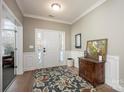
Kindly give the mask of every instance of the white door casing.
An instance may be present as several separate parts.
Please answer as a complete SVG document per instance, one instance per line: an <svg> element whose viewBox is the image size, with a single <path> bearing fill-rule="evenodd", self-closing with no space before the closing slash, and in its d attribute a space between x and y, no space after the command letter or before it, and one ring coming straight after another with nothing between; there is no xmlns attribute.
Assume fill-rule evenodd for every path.
<svg viewBox="0 0 124 93"><path fill-rule="evenodd" d="M16 53L18 54L16 54L17 68L17 73L18 75L23 74L24 70L23 63L23 27L21 26L17 26L16 31L17 29L16 40L17 38L16 43L17 50Z"/></svg>
<svg viewBox="0 0 124 93"><path fill-rule="evenodd" d="M0 92L2 92L2 56L1 52L2 54L1 45L1 36L2 38L1 34L2 30L1 32L2 24L2 0L0 0Z"/></svg>
<svg viewBox="0 0 124 93"><path fill-rule="evenodd" d="M17 39L16 42L17 49L16 53L17 53L16 57L17 61L16 59L17 65L17 75L23 74L23 26L21 22L19 20L11 10L6 4L4 1L5 0L3 0L2 4L8 12L12 17L14 20L15 18L17 28L16 26L17 33L16 36ZM18 25L17 26L17 24L18 24Z"/></svg>
<svg viewBox="0 0 124 93"><path fill-rule="evenodd" d="M36 55L42 57L41 58L41 59L40 61L36 59L37 60L38 68L45 68L50 67L59 66L61 65L60 54L61 51L64 51L64 48L62 48L62 44L64 47L64 43L63 45L62 42L61 38L62 32L58 31L47 30L43 30L37 29L36 32L35 38L36 42L35 40L36 46L35 44L36 51ZM39 41L37 37L41 38L40 39ZM38 46L37 43L37 42L40 42ZM40 47L40 48L38 51L38 47ZM40 51L39 55L38 55L39 50ZM39 36L38 34L39 32ZM64 55L63 56L64 58Z"/></svg>

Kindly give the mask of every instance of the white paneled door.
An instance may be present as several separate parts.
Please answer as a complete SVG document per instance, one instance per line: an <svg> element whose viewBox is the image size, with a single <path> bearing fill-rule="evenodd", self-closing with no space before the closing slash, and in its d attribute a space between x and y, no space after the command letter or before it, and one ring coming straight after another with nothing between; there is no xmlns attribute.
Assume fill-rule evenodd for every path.
<svg viewBox="0 0 124 93"><path fill-rule="evenodd" d="M42 30L37 30L36 32L35 39L35 45L36 55L37 55L36 57L38 68L44 68L58 66L62 64L64 60L63 61L64 57L64 42L63 44L64 40L64 33L59 31Z"/></svg>

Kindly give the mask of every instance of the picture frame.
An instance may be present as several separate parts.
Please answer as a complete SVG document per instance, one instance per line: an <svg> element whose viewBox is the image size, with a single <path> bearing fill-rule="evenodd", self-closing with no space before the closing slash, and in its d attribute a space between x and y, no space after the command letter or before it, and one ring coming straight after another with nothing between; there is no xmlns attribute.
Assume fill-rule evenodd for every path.
<svg viewBox="0 0 124 93"><path fill-rule="evenodd" d="M108 39L98 39L96 40L91 40L87 41L87 49L86 49L88 53L88 58L92 58L93 59L98 60L98 56L100 55L104 58L101 60L106 61L107 49L108 43Z"/></svg>
<svg viewBox="0 0 124 93"><path fill-rule="evenodd" d="M82 48L81 43L81 33L77 34L75 36L75 48L77 48L81 49Z"/></svg>

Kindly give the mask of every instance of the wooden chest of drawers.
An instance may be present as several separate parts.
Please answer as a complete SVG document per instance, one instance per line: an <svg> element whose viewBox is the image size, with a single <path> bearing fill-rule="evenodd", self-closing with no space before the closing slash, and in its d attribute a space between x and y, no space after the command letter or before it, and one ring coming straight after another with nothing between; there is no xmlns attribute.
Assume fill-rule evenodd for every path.
<svg viewBox="0 0 124 93"><path fill-rule="evenodd" d="M88 81L95 87L98 85L103 84L104 84L105 78L105 62L98 62L98 61L86 58L79 58L79 76Z"/></svg>

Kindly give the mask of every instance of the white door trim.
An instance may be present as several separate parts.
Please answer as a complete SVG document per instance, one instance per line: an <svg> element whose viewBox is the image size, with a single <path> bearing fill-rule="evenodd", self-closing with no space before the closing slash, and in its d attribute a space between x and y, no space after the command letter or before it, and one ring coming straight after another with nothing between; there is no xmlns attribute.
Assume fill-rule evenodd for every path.
<svg viewBox="0 0 124 93"><path fill-rule="evenodd" d="M17 22L19 25L23 27L22 23L20 21L15 15L12 11L7 5L4 0L3 0L2 4L7 10L10 14Z"/></svg>
<svg viewBox="0 0 124 93"><path fill-rule="evenodd" d="M17 32L16 36L17 34L16 39L17 39L16 43L17 49L16 53L17 53L16 57L17 61L16 59L17 63L17 75L23 74L24 70L23 57L23 27L21 26L17 26Z"/></svg>
<svg viewBox="0 0 124 93"><path fill-rule="evenodd" d="M2 17L2 0L0 0L0 92L2 92L2 53L1 55L2 51L1 48L2 50L1 45L2 47L1 42L1 36L2 38L1 33L2 21L1 23Z"/></svg>
<svg viewBox="0 0 124 93"><path fill-rule="evenodd" d="M15 16L15 14L11 11L11 9L6 5L6 3L5 3L4 0L2 4L7 10L10 14L17 22L20 25L17 29L19 30L17 31L17 37L16 38L17 38L17 42L16 42L17 45L16 46L17 46L17 53L19 53L17 54L16 59L17 59L17 66L18 68L17 68L17 75L23 74L23 26L17 17ZM19 29L18 28L19 28Z"/></svg>

